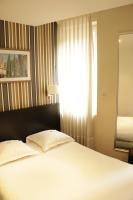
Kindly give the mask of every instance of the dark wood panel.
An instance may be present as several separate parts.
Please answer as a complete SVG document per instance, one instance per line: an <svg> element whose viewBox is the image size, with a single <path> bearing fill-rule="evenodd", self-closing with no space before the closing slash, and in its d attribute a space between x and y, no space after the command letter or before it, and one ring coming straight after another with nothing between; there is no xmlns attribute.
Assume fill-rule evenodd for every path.
<svg viewBox="0 0 133 200"><path fill-rule="evenodd" d="M59 105L57 104L51 104L49 105L39 106L35 107L22 109L18 110L10 111L0 112L0 141L10 140L13 139L17 139L25 141L26 136L44 130L53 129L60 130L60 124Z"/></svg>

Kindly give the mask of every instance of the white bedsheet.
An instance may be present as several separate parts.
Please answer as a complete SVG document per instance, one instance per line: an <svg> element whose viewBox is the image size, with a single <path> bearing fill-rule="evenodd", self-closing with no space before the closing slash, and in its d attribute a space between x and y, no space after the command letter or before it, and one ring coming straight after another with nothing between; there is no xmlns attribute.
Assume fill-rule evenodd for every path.
<svg viewBox="0 0 133 200"><path fill-rule="evenodd" d="M117 139L124 141L128 141L133 142L133 117L117 117Z"/></svg>
<svg viewBox="0 0 133 200"><path fill-rule="evenodd" d="M118 160L109 157L101 154L82 146L75 142L71 142L66 144L61 145L45 153L39 155L13 162L2 167L0 167L0 200L133 200L133 166Z"/></svg>

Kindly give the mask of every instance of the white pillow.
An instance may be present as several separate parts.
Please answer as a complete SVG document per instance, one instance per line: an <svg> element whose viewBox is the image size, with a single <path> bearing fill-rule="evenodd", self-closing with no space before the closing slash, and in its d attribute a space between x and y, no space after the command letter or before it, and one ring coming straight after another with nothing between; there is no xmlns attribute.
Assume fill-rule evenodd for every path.
<svg viewBox="0 0 133 200"><path fill-rule="evenodd" d="M3 165L9 162L14 161L21 158L29 156L38 154L39 152L36 151L31 148L26 144L21 141L17 140L10 140L8 141L0 142L0 165Z"/></svg>
<svg viewBox="0 0 133 200"><path fill-rule="evenodd" d="M29 147L41 153L43 153L42 148L37 144L32 141L28 140L27 139L26 143Z"/></svg>
<svg viewBox="0 0 133 200"><path fill-rule="evenodd" d="M74 140L73 138L61 132L54 130L47 130L45 131L39 132L35 134L31 135L26 138L26 142L29 143L33 142L34 143L38 145L42 148L42 152L43 150L44 152L48 150L61 144L63 144L69 142L73 142Z"/></svg>

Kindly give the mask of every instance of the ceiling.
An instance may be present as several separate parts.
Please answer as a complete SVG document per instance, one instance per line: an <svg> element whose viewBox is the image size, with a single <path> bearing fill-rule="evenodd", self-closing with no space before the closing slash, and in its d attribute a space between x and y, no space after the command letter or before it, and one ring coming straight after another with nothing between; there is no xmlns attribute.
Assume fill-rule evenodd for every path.
<svg viewBox="0 0 133 200"><path fill-rule="evenodd" d="M44 24L49 22L58 21L62 19L68 18L94 12L111 8L125 5L133 3L133 0L0 0L0 19L27 24L32 25L37 25Z"/></svg>

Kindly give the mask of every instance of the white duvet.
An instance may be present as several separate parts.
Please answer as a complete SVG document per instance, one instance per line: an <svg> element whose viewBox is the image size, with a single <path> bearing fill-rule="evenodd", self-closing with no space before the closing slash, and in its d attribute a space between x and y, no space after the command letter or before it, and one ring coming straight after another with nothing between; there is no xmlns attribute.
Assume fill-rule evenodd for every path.
<svg viewBox="0 0 133 200"><path fill-rule="evenodd" d="M117 139L124 141L128 141L133 142L133 117L117 117Z"/></svg>
<svg viewBox="0 0 133 200"><path fill-rule="evenodd" d="M133 166L118 160L108 157L82 146L75 142L69 142L71 143L64 144L52 149L45 153L16 161L6 165L0 167L0 200L133 200Z"/></svg>

